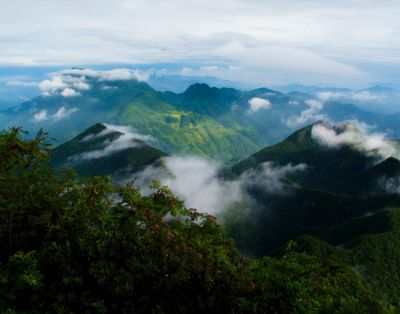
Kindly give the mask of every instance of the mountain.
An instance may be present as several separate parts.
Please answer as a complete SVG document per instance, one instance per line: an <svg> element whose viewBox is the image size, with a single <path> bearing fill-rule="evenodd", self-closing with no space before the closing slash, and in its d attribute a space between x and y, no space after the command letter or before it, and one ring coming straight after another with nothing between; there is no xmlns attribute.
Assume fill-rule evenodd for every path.
<svg viewBox="0 0 400 314"><path fill-rule="evenodd" d="M395 88L378 85L367 87L369 88L357 89L340 88L330 87L308 86L297 84L290 84L292 85L280 86L275 86L274 89L288 94L295 95L307 94L311 97L324 100L332 100L339 101L343 103L352 103L365 110L385 114L391 114L399 111L398 102L400 91Z"/></svg>
<svg viewBox="0 0 400 314"><path fill-rule="evenodd" d="M304 164L308 165L308 169L304 173L293 175L298 183L305 187L312 188L325 188L333 182L341 181L348 178L349 173L359 173L375 163L375 158L355 149L348 145L344 145L333 149L327 146L321 145L318 141L313 138L312 131L315 126L320 125L330 128L328 124L321 122L318 123L308 126L297 131L282 142L272 146L267 147L255 154L239 162L232 167L233 172L238 175L251 168L256 168L261 164L265 162L273 162L281 166L289 164Z"/></svg>
<svg viewBox="0 0 400 314"><path fill-rule="evenodd" d="M210 116L189 110L186 106L191 103L190 95L157 92L146 83L135 80L117 80L105 81L97 77L84 77L74 74L69 74L61 77L67 81L80 82L85 88L69 95L61 92L73 90L72 88L59 91L37 97L30 101L0 113L0 125L5 128L10 126L21 125L26 129L34 133L40 128L44 128L60 143L77 135L91 125L100 122L132 126L143 134L151 135L157 139L156 147L170 153L191 154L228 160L242 157L257 150L258 146L246 133L242 126L227 126Z"/></svg>
<svg viewBox="0 0 400 314"><path fill-rule="evenodd" d="M389 308L399 308L400 288L398 284L400 269L400 198L399 191L400 161L396 158L380 154L377 147L367 149L358 145L357 134L345 124L333 126L323 122L319 122L297 131L282 142L266 148L236 164L226 171L231 177L247 178L251 174L253 182L245 187L251 199L247 204L231 208L224 214L224 225L229 235L233 237L242 252L252 256L261 256L268 255L286 257L288 246L294 251L310 254L330 264L332 268L342 267L353 271L361 283L366 286ZM353 137L353 141L347 141L335 146L328 146L315 136L317 127L325 128L340 139ZM382 147L398 147L398 142L383 142ZM298 171L289 172L299 164L306 165ZM362 138L366 142L377 137ZM276 167L274 172L271 163Z"/></svg>
<svg viewBox="0 0 400 314"><path fill-rule="evenodd" d="M185 91L190 86L198 83L202 83L216 87L231 87L241 89L247 89L250 87L243 83L232 81L220 79L216 77L210 76L199 76L177 75L166 75L154 74L150 75L147 81L150 86L159 91L170 91L176 93L181 93Z"/></svg>
<svg viewBox="0 0 400 314"><path fill-rule="evenodd" d="M324 103L310 95L298 92L286 94L266 88L244 91L232 88L216 88L203 83L197 83L190 86L182 93L156 91L139 77L135 78L132 73L120 70L102 71L95 71L84 69L73 69L59 73L50 80L46 80L41 83L42 95L0 113L0 127L22 126L34 134L39 128L43 128L50 133L56 144L61 143L74 137L92 125L99 122L133 127L141 133L155 137L155 147L169 154L187 154L222 160L226 162L233 163L246 156L253 154L261 148L281 141L295 130L319 119L328 119L334 122L349 119L356 119L376 126L376 130L388 132L394 137L400 136L399 115L386 115L365 111L352 104L332 100Z"/></svg>
<svg viewBox="0 0 400 314"><path fill-rule="evenodd" d="M349 136L353 131L347 124L334 126L320 122L298 130L281 143L265 148L231 167L230 172L235 176L247 178L250 172L255 183L247 185L247 190L257 205L241 219L236 220L235 215L243 215L234 210L230 214L233 221L241 221L238 225L228 223L232 235L242 243L241 247L250 250L252 254L261 255L268 254L291 239L303 235L312 235L330 243L336 243L338 234L325 232L369 213L375 213L388 207L400 205L400 196L394 192L400 172L400 161L395 158L384 158L376 150L366 151L354 143L347 142L334 147L322 143L315 135L315 127L322 127L339 135ZM279 189L271 190L271 186L278 186ZM387 188L388 183L392 185L392 189ZM271 168L271 164L278 170Z"/></svg>
<svg viewBox="0 0 400 314"><path fill-rule="evenodd" d="M123 177L141 170L148 166L160 163L160 158L167 155L161 151L152 147L144 142L138 135L122 130L101 124L95 124L71 140L53 149L52 154L52 166L56 168L65 167L73 167L81 177L110 175L116 178Z"/></svg>
<svg viewBox="0 0 400 314"><path fill-rule="evenodd" d="M321 92L333 92L335 93L340 92L346 92L351 91L351 90L347 88L327 87L314 86L310 86L299 84L289 84L291 85L276 86L272 87L275 89L282 92L287 93L295 92L306 93L312 95Z"/></svg>

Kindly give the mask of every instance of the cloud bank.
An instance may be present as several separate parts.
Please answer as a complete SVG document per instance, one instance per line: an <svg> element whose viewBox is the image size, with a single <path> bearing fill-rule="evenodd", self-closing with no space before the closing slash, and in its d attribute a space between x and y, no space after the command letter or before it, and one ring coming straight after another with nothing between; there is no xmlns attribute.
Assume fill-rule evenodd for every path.
<svg viewBox="0 0 400 314"><path fill-rule="evenodd" d="M99 5L89 1L61 1L40 0L36 1L3 1L0 16L3 23L0 33L0 64L22 66L96 64L140 64L181 63L181 67L192 67L196 61L198 67L219 67L217 73L225 78L250 82L261 85L298 82L305 84L364 84L373 80L386 81L388 75L398 80L397 68L400 63L397 53L400 44L395 38L399 28L400 7L396 1L388 0L383 3L366 0L361 3L357 0L317 1L302 0L294 1L263 1L221 0L217 2L208 0L179 1L99 0Z"/></svg>
<svg viewBox="0 0 400 314"><path fill-rule="evenodd" d="M391 156L397 157L398 153L397 150L392 143L386 140L385 134L381 133L369 133L371 127L363 123L356 121L346 121L333 126L325 124L317 124L313 126L311 134L314 139L322 145L333 148L337 148L346 145L350 145L363 152L369 155L381 158L387 158Z"/></svg>
<svg viewBox="0 0 400 314"><path fill-rule="evenodd" d="M124 68L117 68L115 69L102 71L87 69L74 68L55 73L52 74L52 78L43 81L38 84L38 86L43 96L48 96L58 94L64 97L72 97L79 96L80 92L89 90L91 88L89 79L96 79L101 82L105 82L127 80L147 81L149 77L149 73L135 69L135 70ZM107 88L107 86L103 86L103 90L111 89L113 88Z"/></svg>
<svg viewBox="0 0 400 314"><path fill-rule="evenodd" d="M163 185L168 186L173 193L184 201L186 207L199 209L199 211L217 215L237 204L247 204L244 206L251 206L252 202L251 197L247 192L249 188L257 188L261 189L266 193L285 193L289 190L281 179L288 175L300 171L305 171L307 167L305 164L294 165L290 164L282 167L269 162L262 164L259 169L246 171L239 177L234 180L228 181L223 179L221 175L222 167L220 163L209 161L196 157L180 157L172 156L163 158L164 164L164 168L158 168L151 166L139 173L133 175L135 183L140 186L144 193L149 193L148 186L154 178Z"/></svg>
<svg viewBox="0 0 400 314"><path fill-rule="evenodd" d="M317 93L316 96L323 101L334 100L348 101L365 102L373 102L385 99L387 97L384 95L376 94L366 90L362 90L364 91L354 91L338 92L326 91Z"/></svg>

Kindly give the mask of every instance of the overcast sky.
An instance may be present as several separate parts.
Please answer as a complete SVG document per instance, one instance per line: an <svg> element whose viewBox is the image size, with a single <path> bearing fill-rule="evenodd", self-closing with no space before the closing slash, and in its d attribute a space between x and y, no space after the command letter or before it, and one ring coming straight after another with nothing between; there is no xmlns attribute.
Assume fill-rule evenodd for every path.
<svg viewBox="0 0 400 314"><path fill-rule="evenodd" d="M176 63L184 75L214 75L222 78L266 85L293 83L358 87L378 83L400 85L400 1L382 0L331 0L281 0L277 1L259 0L219 0L207 1L179 0L29 0L0 0L0 66L84 65L125 63L129 65L159 63Z"/></svg>

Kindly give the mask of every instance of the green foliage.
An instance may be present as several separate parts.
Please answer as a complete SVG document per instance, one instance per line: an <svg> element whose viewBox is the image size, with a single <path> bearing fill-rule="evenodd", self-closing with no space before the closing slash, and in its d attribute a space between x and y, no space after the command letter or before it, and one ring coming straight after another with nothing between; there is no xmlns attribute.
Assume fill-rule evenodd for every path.
<svg viewBox="0 0 400 314"><path fill-rule="evenodd" d="M223 313L315 313L346 312L340 310L357 309L362 313L376 309L384 311L359 282L339 269L327 268L326 264L305 254L294 253L290 243L282 259L268 258L260 260L251 260L241 257L214 217L187 208L166 188L154 182L151 195L143 196L138 189L130 184L121 188L114 188L107 178L78 179L68 172L51 170L48 160L48 147L41 132L34 140L22 141L18 128L0 134L0 266L0 312L9 313Z"/></svg>

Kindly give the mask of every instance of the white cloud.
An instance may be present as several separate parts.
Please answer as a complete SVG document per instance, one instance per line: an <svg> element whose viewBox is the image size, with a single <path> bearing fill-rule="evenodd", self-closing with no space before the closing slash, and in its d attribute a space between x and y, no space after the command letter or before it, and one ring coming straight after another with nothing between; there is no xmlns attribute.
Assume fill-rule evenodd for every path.
<svg viewBox="0 0 400 314"><path fill-rule="evenodd" d="M47 112L47 110L42 110L40 111L35 114L34 113L33 120L35 122L40 122L44 121L48 119Z"/></svg>
<svg viewBox="0 0 400 314"><path fill-rule="evenodd" d="M319 99L325 102L325 101L332 100L352 101L363 102L368 102L377 101L387 98L385 97L387 96L383 95L374 94L368 91L346 91L341 92L323 91L324 92L319 92L316 94Z"/></svg>
<svg viewBox="0 0 400 314"><path fill-rule="evenodd" d="M329 120L327 116L320 113L320 112L323 108L323 104L320 100L310 99L305 101L305 104L309 105L308 106L308 108L304 110L297 116L289 116L288 118L284 118L282 121L288 126L293 128L302 125L320 120Z"/></svg>
<svg viewBox="0 0 400 314"><path fill-rule="evenodd" d="M101 148L91 151L85 152L81 154L77 155L71 157L71 160L77 161L94 159L108 156L118 151L124 150L128 148L136 147L142 145L142 142L150 142L154 140L151 136L143 135L136 132L130 127L126 126L113 125L109 124L103 124L107 128L95 135L90 135L84 138L82 141L87 141L94 138L100 138L112 132L118 132L122 134L119 137L112 141L106 140L101 144Z"/></svg>
<svg viewBox="0 0 400 314"><path fill-rule="evenodd" d="M103 71L99 72L100 81L101 80L107 81L126 80L130 80L147 81L149 76L149 74L142 72L138 70L122 69L113 69L115 70Z"/></svg>
<svg viewBox="0 0 400 314"><path fill-rule="evenodd" d="M389 178L385 177L381 177L378 181L378 186L382 187L387 193L391 193L400 194L400 178L398 177L393 177Z"/></svg>
<svg viewBox="0 0 400 314"><path fill-rule="evenodd" d="M181 72L182 75L187 75L191 74L193 70L191 69L193 68L187 67L183 67L180 72Z"/></svg>
<svg viewBox="0 0 400 314"><path fill-rule="evenodd" d="M310 83L350 83L361 77L363 83L371 78L358 68L380 68L379 75L373 79L386 79L381 66L399 66L400 60L397 54L400 44L396 36L400 27L398 2L391 0L381 3L368 0L361 2L357 0L317 1L253 1L227 0L161 1L116 0L111 2L102 0L96 5L89 1L62 1L38 0L40 5L35 1L3 1L0 16L3 26L0 32L0 62L4 64L32 65L121 64L165 63L199 60L204 64L226 65L229 58L235 67L244 67L243 71L233 72L234 77L264 85L276 80L299 81ZM246 49L232 51L218 49L237 41ZM298 71L308 74L300 78ZM250 56L257 56L253 64Z"/></svg>
<svg viewBox="0 0 400 314"><path fill-rule="evenodd" d="M214 51L217 56L226 58L249 70L256 71L268 71L271 75L278 76L278 72L285 73L286 76L295 77L303 76L302 82L311 83L315 77L320 77L319 84L333 84L333 80L340 79L348 84L355 80L360 80L365 81L369 76L354 66L337 61L320 55L305 48L293 47L289 47L285 45L271 44L247 44L239 40L234 40L223 45Z"/></svg>
<svg viewBox="0 0 400 314"><path fill-rule="evenodd" d="M387 158L391 156L397 156L399 151L385 138L385 134L379 133L373 133L369 134L370 127L366 124L355 121L346 121L333 126L325 124L317 124L312 127L312 137L320 143L329 147L336 148L345 145L351 145L357 149L364 152L369 155L381 158Z"/></svg>
<svg viewBox="0 0 400 314"><path fill-rule="evenodd" d="M102 85L100 89L103 90L116 90L119 88L115 86L104 85L103 87Z"/></svg>
<svg viewBox="0 0 400 314"><path fill-rule="evenodd" d="M11 81L7 81L6 84L7 86L11 86L28 87L36 87L38 86L38 82L29 81L13 80Z"/></svg>
<svg viewBox="0 0 400 314"><path fill-rule="evenodd" d="M65 75L61 73L57 73L53 75L52 80L45 80L38 84L39 88L42 92L43 95L48 96L55 94L60 92L60 95L67 97L76 96L80 94L75 90L80 90L82 91L90 89L90 87L86 80L84 76L77 76Z"/></svg>
<svg viewBox="0 0 400 314"><path fill-rule="evenodd" d="M44 95L49 95L61 89L67 88L67 84L64 81L62 76L55 76L50 80L46 80L42 81L39 85L39 89L41 90Z"/></svg>
<svg viewBox="0 0 400 314"><path fill-rule="evenodd" d="M59 108L55 114L50 117L55 121L58 121L65 118L69 117L72 114L78 111L78 108L73 108L67 109L63 106Z"/></svg>
<svg viewBox="0 0 400 314"><path fill-rule="evenodd" d="M217 74L217 73L220 68L218 66L212 65L214 66L203 66L199 68L199 69L202 74L209 75L213 75Z"/></svg>
<svg viewBox="0 0 400 314"><path fill-rule="evenodd" d="M186 208L194 208L202 212L206 212L212 214L218 214L238 202L242 201L244 195L242 189L240 180L230 181L223 181L219 174L223 166L216 162L206 160L196 157L183 157L171 156L163 158L164 167L158 168L151 166L139 173L134 175L135 180L135 184L139 185L146 195L149 191L148 186L154 178L163 185L168 186L173 193L184 201Z"/></svg>
<svg viewBox="0 0 400 314"><path fill-rule="evenodd" d="M217 213L237 202L241 200L240 182L223 182L218 176L220 168L219 164L210 162L194 157L168 157L164 159L166 167L173 176L168 176L162 179L162 184L169 186L171 191L175 193L185 201L185 205L190 208L194 208L211 213Z"/></svg>
<svg viewBox="0 0 400 314"><path fill-rule="evenodd" d="M299 101L295 100L289 100L288 104L291 105L296 106L301 104Z"/></svg>
<svg viewBox="0 0 400 314"><path fill-rule="evenodd" d="M65 88L61 93L62 96L65 97L72 97L81 95L75 90L70 88Z"/></svg>
<svg viewBox="0 0 400 314"><path fill-rule="evenodd" d="M287 175L300 171L305 171L307 167L303 164L295 165L289 164L282 167L269 162L262 164L260 169L251 169L245 172L235 180L229 181L223 180L221 176L222 164L202 159L197 157L180 157L173 156L163 158L164 164L162 168L150 166L145 169L141 172L133 175L135 184L139 185L145 194L151 191L147 188L154 178L162 184L168 186L172 192L184 201L186 207L199 209L199 211L217 215L226 210L239 203L245 203L250 206L252 202L250 197L247 192L247 189L256 187L261 189L266 193L285 193L289 191L282 180Z"/></svg>
<svg viewBox="0 0 400 314"><path fill-rule="evenodd" d="M69 108L69 109L62 106L55 113L51 115L49 115L48 111L45 109L38 112L33 115L32 121L36 122L40 122L47 121L47 120L56 122L60 120L64 119L68 117L74 113L78 111L78 108Z"/></svg>
<svg viewBox="0 0 400 314"><path fill-rule="evenodd" d="M252 97L248 102L250 106L249 110L248 111L249 113L253 113L257 112L261 109L270 109L272 105L270 101L267 99L256 97Z"/></svg>
<svg viewBox="0 0 400 314"><path fill-rule="evenodd" d="M66 70L60 72L54 73L51 79L42 81L38 86L44 96L48 96L60 93L61 96L66 97L80 96L79 91L85 91L91 88L87 79L90 78L94 78L100 81L108 81L131 80L145 81L149 78L149 73L138 70L134 70L123 68L119 68L103 71L99 71L88 69L83 69L76 68L72 69Z"/></svg>
<svg viewBox="0 0 400 314"><path fill-rule="evenodd" d="M149 73L135 69L120 68L116 68L116 69L100 71L88 69L75 69L65 70L61 73L67 76L70 75L77 75L83 77L88 77L97 78L101 81L109 81L130 80L147 81L149 77Z"/></svg>
<svg viewBox="0 0 400 314"><path fill-rule="evenodd" d="M261 188L267 193L283 193L287 192L287 188L282 179L288 175L296 172L303 171L307 170L307 165L303 164L291 165L293 164L288 164L284 166L278 166L271 162L265 162L259 167L262 169L251 169L245 172L241 175L241 179L244 185L248 187L256 187Z"/></svg>

